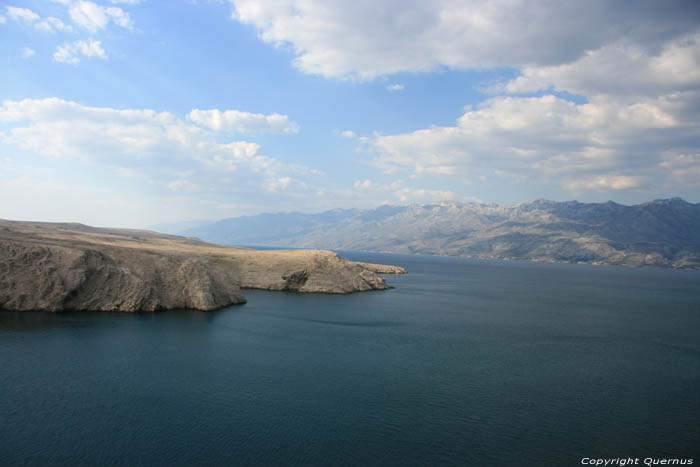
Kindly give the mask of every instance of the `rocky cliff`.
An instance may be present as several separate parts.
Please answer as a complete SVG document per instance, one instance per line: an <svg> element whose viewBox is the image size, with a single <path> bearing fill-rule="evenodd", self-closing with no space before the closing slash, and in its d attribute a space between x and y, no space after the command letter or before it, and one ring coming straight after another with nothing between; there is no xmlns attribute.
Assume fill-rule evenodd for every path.
<svg viewBox="0 0 700 467"><path fill-rule="evenodd" d="M177 309L212 310L246 301L240 288L249 288L328 293L346 293L389 288L385 281L369 267L351 262L331 252L318 250L262 251L244 248L224 247L190 238L159 234L147 231L95 228L78 224L59 224L0 221L0 309L59 311L67 310L150 311Z"/></svg>

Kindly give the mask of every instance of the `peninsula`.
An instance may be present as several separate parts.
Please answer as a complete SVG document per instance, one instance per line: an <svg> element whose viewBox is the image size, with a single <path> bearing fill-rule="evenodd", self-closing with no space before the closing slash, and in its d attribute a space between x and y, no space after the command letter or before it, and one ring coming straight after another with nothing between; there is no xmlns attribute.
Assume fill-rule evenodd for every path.
<svg viewBox="0 0 700 467"><path fill-rule="evenodd" d="M247 302L241 289L285 290L312 293L347 293L390 288L378 273L404 273L403 268L351 262L330 251L316 250L261 250L217 245L191 237L169 235L143 230L97 228L75 223L44 223L0 220L0 309L23 311L154 311L178 309L212 310Z"/></svg>

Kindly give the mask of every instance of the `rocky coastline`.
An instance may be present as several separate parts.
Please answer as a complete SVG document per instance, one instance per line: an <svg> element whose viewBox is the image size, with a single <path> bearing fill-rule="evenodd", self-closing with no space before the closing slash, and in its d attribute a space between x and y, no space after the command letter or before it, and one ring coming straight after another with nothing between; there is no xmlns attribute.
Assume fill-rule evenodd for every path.
<svg viewBox="0 0 700 467"><path fill-rule="evenodd" d="M19 311L105 311L148 312L180 309L213 310L247 302L242 290L247 288L297 292L342 294L391 288L378 273L395 273L403 268L351 262L330 251L316 250L258 250L212 244L190 237L183 237L139 230L98 228L77 224L0 221L0 309Z"/></svg>

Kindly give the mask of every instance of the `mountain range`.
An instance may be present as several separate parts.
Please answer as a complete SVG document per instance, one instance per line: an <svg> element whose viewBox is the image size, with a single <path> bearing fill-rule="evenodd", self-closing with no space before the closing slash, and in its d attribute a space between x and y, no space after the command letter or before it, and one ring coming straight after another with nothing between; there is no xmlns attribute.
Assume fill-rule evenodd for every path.
<svg viewBox="0 0 700 467"><path fill-rule="evenodd" d="M435 204L400 206L382 206L375 209L337 209L315 214L291 213L264 214L229 218L172 233L198 237L204 240L228 244L423 254L470 257L635 266L649 265L678 268L700 268L700 205L687 202L679 198L671 198L630 206L610 202L604 203L559 202L539 200L508 206L486 203L439 202Z"/></svg>

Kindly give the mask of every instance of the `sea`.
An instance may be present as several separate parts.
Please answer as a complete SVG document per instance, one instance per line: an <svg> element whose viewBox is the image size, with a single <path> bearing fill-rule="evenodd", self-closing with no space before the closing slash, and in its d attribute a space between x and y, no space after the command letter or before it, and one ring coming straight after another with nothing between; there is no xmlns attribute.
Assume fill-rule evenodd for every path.
<svg viewBox="0 0 700 467"><path fill-rule="evenodd" d="M393 289L345 295L323 295L247 290L248 303L214 312L178 311L151 314L0 312L0 466L580 466L599 459L638 459L637 465L668 460L700 462L700 271L655 269L342 252L349 259L404 266L409 273L385 277Z"/></svg>

